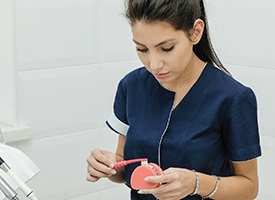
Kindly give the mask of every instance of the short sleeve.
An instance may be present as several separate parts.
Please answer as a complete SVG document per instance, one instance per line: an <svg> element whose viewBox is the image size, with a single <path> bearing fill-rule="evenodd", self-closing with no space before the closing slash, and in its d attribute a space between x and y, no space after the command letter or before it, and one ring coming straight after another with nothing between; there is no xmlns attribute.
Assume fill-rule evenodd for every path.
<svg viewBox="0 0 275 200"><path fill-rule="evenodd" d="M260 144L257 114L257 103L255 95L253 91L249 88L245 87L232 101L227 113L227 116L225 120L225 132L224 132L226 140L225 140L230 161L243 161L250 160L257 157L261 155L261 151Z"/></svg>
<svg viewBox="0 0 275 200"><path fill-rule="evenodd" d="M113 108L113 112L110 116L106 122L109 128L117 133L124 135L126 135L127 132L129 127L127 119L126 102L126 88L127 87L123 86L123 79L119 82L115 97Z"/></svg>

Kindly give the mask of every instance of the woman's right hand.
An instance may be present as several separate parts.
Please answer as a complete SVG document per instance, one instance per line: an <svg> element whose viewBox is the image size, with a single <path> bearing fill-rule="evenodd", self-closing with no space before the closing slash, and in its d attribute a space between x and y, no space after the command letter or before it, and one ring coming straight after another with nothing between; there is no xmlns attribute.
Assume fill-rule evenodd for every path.
<svg viewBox="0 0 275 200"><path fill-rule="evenodd" d="M109 177L116 174L117 173L115 169L113 169L114 165L117 161L116 156L117 155L111 152L99 149L93 149L91 152L90 156L87 159L88 166L87 171L87 175L86 177L87 181L94 182L98 181L100 178L105 177Z"/></svg>

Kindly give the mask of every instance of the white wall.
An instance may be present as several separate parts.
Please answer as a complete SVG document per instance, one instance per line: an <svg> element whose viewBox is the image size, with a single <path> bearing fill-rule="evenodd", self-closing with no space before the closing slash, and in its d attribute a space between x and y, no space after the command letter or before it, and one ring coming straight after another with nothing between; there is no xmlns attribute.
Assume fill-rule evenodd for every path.
<svg viewBox="0 0 275 200"><path fill-rule="evenodd" d="M135 52L134 46L131 41L131 34L129 26L123 16L123 0L46 0L42 1L30 0L0 0L0 72L0 122L5 125L12 126L30 126L32 131L32 137L28 140L10 144L19 148L29 155L42 171L29 184L35 191L40 200L63 200L68 199L75 200L98 199L102 200L113 199L128 199L128 188L102 180L95 184L86 182L86 158L92 148L97 147L114 150L116 143L116 136L104 126L105 119L111 114L113 98L117 82L124 74L140 65ZM271 24L275 14L274 1L267 0L259 2L255 0L245 1L207 0L207 6L213 43L224 63L236 78L253 88L257 96L259 105L259 117L263 155L259 160L260 184L259 200L271 199L275 197L272 190L272 184L275 177L271 153L275 151L275 142L274 127L272 123L274 118L275 94L274 90L275 62L273 55L275 29Z"/></svg>

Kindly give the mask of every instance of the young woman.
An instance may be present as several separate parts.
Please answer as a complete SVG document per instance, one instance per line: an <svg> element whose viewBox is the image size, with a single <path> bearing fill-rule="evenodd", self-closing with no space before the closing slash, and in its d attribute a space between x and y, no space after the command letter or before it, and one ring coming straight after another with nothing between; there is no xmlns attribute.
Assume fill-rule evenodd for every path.
<svg viewBox="0 0 275 200"><path fill-rule="evenodd" d="M252 90L233 79L222 65L212 47L209 36L203 0L128 0L126 14L132 28L133 40L136 45L137 53L144 66L129 73L119 82L114 104L114 113L107 122L108 126L120 135L117 148L115 153L95 148L87 159L88 165L87 181L94 182L103 177L107 177L114 182L124 183L130 187L130 176L137 166L133 164L117 170L113 168L114 164L119 161L140 158L148 158L149 162L157 163L164 171L163 175L146 177L146 182L159 183L159 187L147 189L131 190L131 200L151 199L170 200L184 199L188 200L209 199L234 200L251 200L256 198L258 190L257 157L261 156L257 118L257 107L255 95Z"/></svg>

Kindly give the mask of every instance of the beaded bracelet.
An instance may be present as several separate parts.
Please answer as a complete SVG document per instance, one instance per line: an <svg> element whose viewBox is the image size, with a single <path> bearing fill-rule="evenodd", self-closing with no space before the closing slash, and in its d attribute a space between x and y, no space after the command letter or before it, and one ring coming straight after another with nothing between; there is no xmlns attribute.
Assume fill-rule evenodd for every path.
<svg viewBox="0 0 275 200"><path fill-rule="evenodd" d="M195 170L191 170L195 173L196 181L196 185L193 193L189 194L192 196L192 195L196 195L198 191L200 182L199 175Z"/></svg>
<svg viewBox="0 0 275 200"><path fill-rule="evenodd" d="M216 184L214 189L209 195L201 197L203 198L201 199L207 199L213 196L217 191L219 187L220 181L220 177L218 177L215 175L213 175L216 181Z"/></svg>

